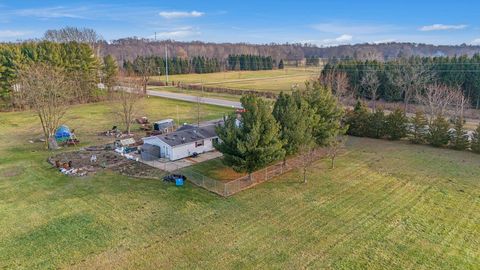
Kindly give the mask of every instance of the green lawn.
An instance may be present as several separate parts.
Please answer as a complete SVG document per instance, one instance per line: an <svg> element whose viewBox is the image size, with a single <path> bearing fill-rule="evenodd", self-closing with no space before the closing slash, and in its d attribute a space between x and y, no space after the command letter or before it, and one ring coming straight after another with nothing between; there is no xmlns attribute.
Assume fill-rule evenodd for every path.
<svg viewBox="0 0 480 270"><path fill-rule="evenodd" d="M42 150L41 145L27 143L28 138L40 134L32 113L1 113L0 120L0 268L41 269L61 268L96 269L126 268L133 269L230 269L278 269L325 268L348 269L354 268L385 269L476 269L480 263L480 155L413 145L408 143L356 138L349 139L346 153L339 158L335 170L328 169L328 161L318 161L308 172L308 184L302 184L297 171L225 199L189 184L182 188L152 180L132 179L106 171L89 178L72 178L58 174L44 160L50 154ZM105 104L73 106L66 123L78 129L80 139L92 143L99 141L94 132L112 126L112 119ZM185 119L192 104L150 98L144 107L152 118L175 117L177 104ZM212 118L221 115L225 108L207 107Z"/></svg>
<svg viewBox="0 0 480 270"><path fill-rule="evenodd" d="M223 164L221 157L216 159L212 159L204 162L198 163L188 167L182 169L182 171L189 171L206 176L215 180L224 181L226 182L237 179L248 174L242 173L236 172L231 168Z"/></svg>
<svg viewBox="0 0 480 270"><path fill-rule="evenodd" d="M182 74L169 76L169 81L188 83L193 83L204 84L205 86L220 87L243 90L271 91L275 92L286 91L290 91L294 85L300 88L304 88L305 82L313 78L318 77L320 70L319 68L310 68L288 68L281 70L244 71L233 71L202 74ZM164 81L167 79L163 76L156 76L151 78L151 82L158 81Z"/></svg>

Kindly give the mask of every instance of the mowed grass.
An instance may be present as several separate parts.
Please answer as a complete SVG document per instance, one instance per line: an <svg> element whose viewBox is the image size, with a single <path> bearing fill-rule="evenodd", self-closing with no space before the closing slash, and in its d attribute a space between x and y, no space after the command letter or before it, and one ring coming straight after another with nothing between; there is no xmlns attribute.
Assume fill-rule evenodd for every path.
<svg viewBox="0 0 480 270"><path fill-rule="evenodd" d="M226 182L234 180L247 175L246 173L236 172L230 167L227 166L223 163L221 158L216 158L210 160L192 165L181 170L189 171L206 176L215 180L224 181Z"/></svg>
<svg viewBox="0 0 480 270"><path fill-rule="evenodd" d="M407 143L357 138L349 138L346 153L339 157L334 170L329 169L328 160L316 162L308 171L308 184L302 184L300 172L292 172L226 199L189 184L181 188L153 180L140 180L117 175L108 171L89 178L72 178L58 174L44 160L50 154L42 150L40 145L27 143L26 139L38 132L32 113L1 113L0 157L0 267L26 269L42 268L107 269L193 269L272 269L326 268L345 269L358 268L381 269L476 269L480 263L480 156L469 153L411 145ZM74 119L82 138L94 143L96 130L110 126L112 121L105 104L73 106L68 119ZM144 108L159 117L170 117L178 104L185 116L193 105L160 99L150 99ZM209 107L212 117L225 109Z"/></svg>
<svg viewBox="0 0 480 270"><path fill-rule="evenodd" d="M169 76L169 81L196 84L202 84L206 86L244 90L270 91L274 92L287 91L291 91L293 86L302 89L305 87L305 81L318 77L320 70L319 68L306 67L307 68L294 68L288 67L282 70L241 71L231 71L214 73L198 74L182 74ZM153 81L164 81L166 80L165 76L156 76L151 79Z"/></svg>

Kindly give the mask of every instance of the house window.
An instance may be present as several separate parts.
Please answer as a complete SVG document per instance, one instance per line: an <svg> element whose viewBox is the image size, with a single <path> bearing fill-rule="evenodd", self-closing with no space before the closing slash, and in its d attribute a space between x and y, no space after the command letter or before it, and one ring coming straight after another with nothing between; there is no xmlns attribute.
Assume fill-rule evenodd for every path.
<svg viewBox="0 0 480 270"><path fill-rule="evenodd" d="M218 144L219 140L219 138L213 138L212 141L213 145Z"/></svg>
<svg viewBox="0 0 480 270"><path fill-rule="evenodd" d="M195 147L199 147L204 145L204 140L199 141L195 142Z"/></svg>

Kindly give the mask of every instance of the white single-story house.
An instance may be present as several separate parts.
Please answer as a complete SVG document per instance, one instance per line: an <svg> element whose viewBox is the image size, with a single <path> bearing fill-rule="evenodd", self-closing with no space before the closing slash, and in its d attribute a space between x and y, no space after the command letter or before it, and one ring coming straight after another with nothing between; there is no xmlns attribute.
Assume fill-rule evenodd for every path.
<svg viewBox="0 0 480 270"><path fill-rule="evenodd" d="M196 153L197 154L212 151L214 150L213 143L219 139L215 131L215 125L200 127L189 125L184 125L172 133L153 136L143 138L144 145L141 150L145 152L142 156L153 158L166 158L172 160L176 160L191 156Z"/></svg>

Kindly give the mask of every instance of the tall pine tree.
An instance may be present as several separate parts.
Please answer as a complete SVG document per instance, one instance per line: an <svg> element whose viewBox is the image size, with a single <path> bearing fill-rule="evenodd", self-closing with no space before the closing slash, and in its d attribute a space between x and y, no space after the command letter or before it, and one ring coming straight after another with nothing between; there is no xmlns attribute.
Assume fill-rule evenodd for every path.
<svg viewBox="0 0 480 270"><path fill-rule="evenodd" d="M290 95L281 92L274 105L273 114L280 126L280 137L284 143L284 148L286 155L292 155L297 153L302 145L313 141L312 132L312 128L315 122L315 116L313 110L311 110L308 104L304 101L299 92L295 91Z"/></svg>
<svg viewBox="0 0 480 270"><path fill-rule="evenodd" d="M214 146L225 156L223 160L226 165L230 166L236 171L249 173L250 176L255 171L262 168L275 161L283 158L285 154L283 147L283 142L279 137L280 128L274 117L267 101L253 95L246 95L241 98L242 105L245 110L240 119L240 124L237 123L234 113L225 119L225 125L217 127L217 134L222 141Z"/></svg>
<svg viewBox="0 0 480 270"><path fill-rule="evenodd" d="M339 135L344 134L345 130L342 126L342 120L344 113L342 106L337 103L337 98L332 93L330 89L322 85L317 80L311 84L307 83L305 92L305 99L315 114L315 121L313 127L313 136L317 145L320 146L326 146Z"/></svg>

